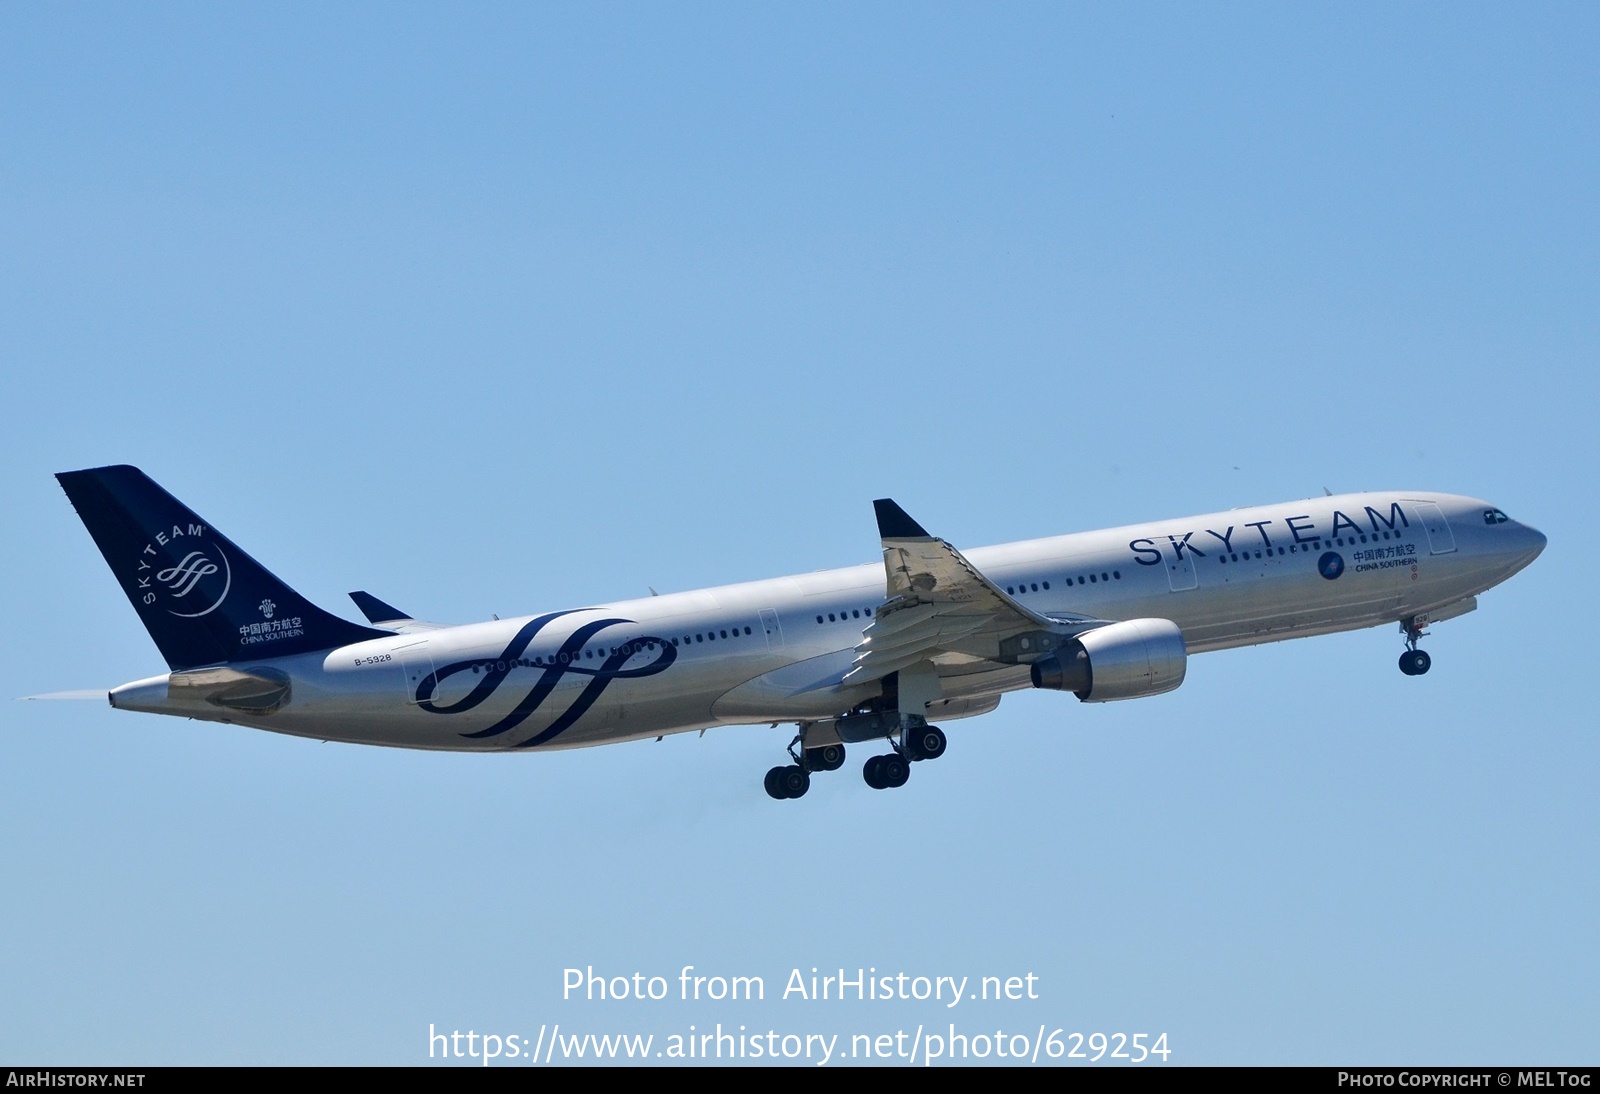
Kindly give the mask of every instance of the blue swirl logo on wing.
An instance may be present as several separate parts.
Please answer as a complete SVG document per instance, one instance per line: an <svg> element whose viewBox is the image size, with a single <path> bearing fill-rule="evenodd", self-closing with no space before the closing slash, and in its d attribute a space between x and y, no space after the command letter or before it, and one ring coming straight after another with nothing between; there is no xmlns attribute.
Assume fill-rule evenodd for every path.
<svg viewBox="0 0 1600 1094"><path fill-rule="evenodd" d="M1318 570L1322 577L1328 580L1335 580L1344 572L1345 564L1341 555L1336 552L1328 551L1320 556L1317 564Z"/></svg>
<svg viewBox="0 0 1600 1094"><path fill-rule="evenodd" d="M669 640L654 635L634 635L624 645L607 649L599 665L578 664L586 645L608 628L620 625L635 625L633 620L607 617L580 625L563 641L557 653L529 661L523 656L533 639L552 622L582 609L551 613L535 618L519 629L501 653L492 660L472 658L438 668L419 683L415 698L420 708L434 714L457 714L476 708L502 687L515 671L532 669L540 671L535 683L510 712L485 729L461 734L464 738L483 739L503 735L536 713L567 674L591 677L575 701L543 731L511 747L528 748L548 742L575 724L615 680L653 676L666 670L676 660L677 650ZM478 669L481 676L465 697L442 706L431 700L441 682L453 675ZM636 666L628 664L643 654L654 654L654 658Z"/></svg>

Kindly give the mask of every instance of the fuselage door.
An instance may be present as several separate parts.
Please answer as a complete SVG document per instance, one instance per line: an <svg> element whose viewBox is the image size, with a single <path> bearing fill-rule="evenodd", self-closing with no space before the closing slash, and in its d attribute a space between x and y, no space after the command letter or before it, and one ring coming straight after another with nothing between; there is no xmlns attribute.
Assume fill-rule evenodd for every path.
<svg viewBox="0 0 1600 1094"><path fill-rule="evenodd" d="M1435 555L1455 552L1457 548L1447 520L1438 505L1430 502L1417 501L1412 504L1422 520L1430 545L1430 553Z"/></svg>
<svg viewBox="0 0 1600 1094"><path fill-rule="evenodd" d="M407 701L414 703L419 701L417 696L418 690L426 679L436 670L426 639L397 648L394 652L400 665Z"/></svg>
<svg viewBox="0 0 1600 1094"><path fill-rule="evenodd" d="M778 616L775 610L764 608L759 613L761 623L763 627L769 651L781 651L785 645Z"/></svg>
<svg viewBox="0 0 1600 1094"><path fill-rule="evenodd" d="M1186 549L1178 549L1175 557L1164 554L1166 568L1171 589L1175 592L1195 589L1198 583L1197 574L1192 553Z"/></svg>

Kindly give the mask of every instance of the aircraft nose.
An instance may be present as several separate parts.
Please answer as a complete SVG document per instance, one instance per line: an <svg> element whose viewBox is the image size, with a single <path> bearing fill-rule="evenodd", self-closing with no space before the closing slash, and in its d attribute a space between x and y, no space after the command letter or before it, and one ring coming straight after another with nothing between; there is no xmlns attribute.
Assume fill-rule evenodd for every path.
<svg viewBox="0 0 1600 1094"><path fill-rule="evenodd" d="M1518 525L1519 534L1515 565L1518 570L1527 566L1541 554L1547 543L1547 539L1541 532L1527 525Z"/></svg>

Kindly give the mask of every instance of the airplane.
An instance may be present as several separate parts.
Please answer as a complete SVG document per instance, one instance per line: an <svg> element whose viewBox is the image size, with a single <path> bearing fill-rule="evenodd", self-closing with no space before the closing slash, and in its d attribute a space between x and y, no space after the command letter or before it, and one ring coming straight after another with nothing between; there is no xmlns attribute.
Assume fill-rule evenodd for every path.
<svg viewBox="0 0 1600 1094"><path fill-rule="evenodd" d="M961 551L930 533L890 498L875 501L882 563L460 625L423 622L361 590L350 594L368 625L353 624L310 603L138 469L123 465L60 473L57 478L171 670L109 690L111 707L227 723L310 738L421 749L508 752L577 748L740 724L796 725L787 760L766 773L764 790L779 801L805 796L813 774L842 768L847 746L873 744L862 778L877 791L906 784L912 764L942 757L948 739L937 723L989 713L1006 693L1030 687L1072 693L1082 702L1115 701L1167 693L1184 682L1189 654L1398 623L1405 647L1398 665L1410 677L1427 674L1432 660L1418 645L1428 626L1475 610L1478 596L1532 563L1546 545L1545 536L1483 500L1427 491L1346 494Z"/></svg>

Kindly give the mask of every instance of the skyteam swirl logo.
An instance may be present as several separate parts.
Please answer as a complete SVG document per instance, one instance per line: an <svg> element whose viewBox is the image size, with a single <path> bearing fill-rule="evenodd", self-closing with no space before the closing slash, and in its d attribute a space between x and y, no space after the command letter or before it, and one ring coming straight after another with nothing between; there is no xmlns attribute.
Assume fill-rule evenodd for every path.
<svg viewBox="0 0 1600 1094"><path fill-rule="evenodd" d="M159 533L139 554L133 577L138 602L146 607L161 606L168 614L181 618L197 618L210 614L222 604L231 589L231 566L221 547L207 538L204 526L191 525L186 529L176 525L168 532Z"/></svg>
<svg viewBox="0 0 1600 1094"><path fill-rule="evenodd" d="M529 690L506 715L484 730L460 734L467 739L486 739L506 734L538 711L565 675L572 674L591 678L577 698L545 730L511 747L528 748L550 741L576 723L615 680L653 676L666 670L676 660L677 650L667 638L636 634L620 647L604 647L599 665L579 664L587 644L610 627L635 624L631 619L607 618L584 623L567 636L556 653L531 660L523 657L531 641L552 621L575 613L566 610L541 616L524 625L495 659L472 658L438 668L419 683L415 696L419 708L435 714L458 714L479 706L516 675L526 679L530 671L538 672ZM444 679L476 669L482 675L465 697L447 704L436 704L432 698ZM648 655L641 665L632 663Z"/></svg>
<svg viewBox="0 0 1600 1094"><path fill-rule="evenodd" d="M1322 577L1328 580L1334 580L1341 576L1345 569L1345 564L1341 555L1336 552L1328 551L1320 556L1317 563L1318 571Z"/></svg>
<svg viewBox="0 0 1600 1094"><path fill-rule="evenodd" d="M171 593L176 597L183 597L192 592L201 578L219 573L221 568L210 561L202 552L192 551L176 565L159 571L156 576L157 580L167 584Z"/></svg>

